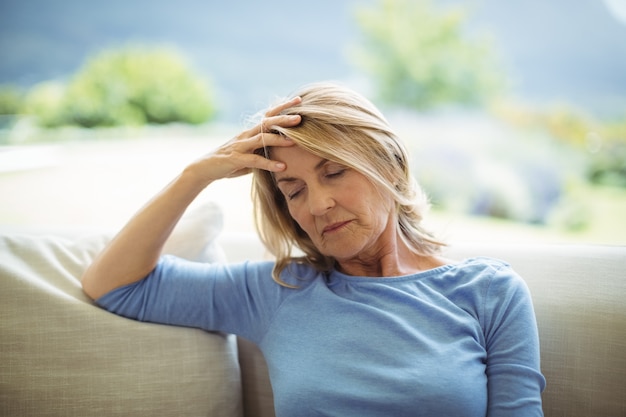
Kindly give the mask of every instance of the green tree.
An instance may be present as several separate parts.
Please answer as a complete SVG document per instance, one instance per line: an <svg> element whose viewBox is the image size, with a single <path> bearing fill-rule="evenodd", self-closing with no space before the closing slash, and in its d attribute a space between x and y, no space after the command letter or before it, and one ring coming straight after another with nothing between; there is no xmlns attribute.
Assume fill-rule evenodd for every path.
<svg viewBox="0 0 626 417"><path fill-rule="evenodd" d="M62 83L51 81L47 81L36 85L30 88L25 98L23 109L24 113L36 116L38 124L45 127L53 127L64 124L62 115L65 91L65 87Z"/></svg>
<svg viewBox="0 0 626 417"><path fill-rule="evenodd" d="M50 125L72 124L87 127L126 125L140 125L145 123L160 124L175 122L198 124L208 121L214 114L211 92L205 80L194 73L180 54L172 49L164 48L147 48L136 46L130 46L117 49L106 50L89 59L72 79L65 90L59 111L53 112L48 109L48 114L57 114L55 122L48 117L43 123Z"/></svg>
<svg viewBox="0 0 626 417"><path fill-rule="evenodd" d="M21 93L16 87L9 85L0 85L0 115L13 115L19 113L22 103L23 98Z"/></svg>
<svg viewBox="0 0 626 417"><path fill-rule="evenodd" d="M419 109L433 108L443 104L481 105L503 90L506 85L504 75L499 69L493 47L487 39L470 39L465 32L466 12L460 9L436 9L430 0L378 0L373 6L357 9L355 14L356 22L362 33L363 42L355 51L354 57L356 64L367 72L372 78L381 100L388 103Z"/></svg>

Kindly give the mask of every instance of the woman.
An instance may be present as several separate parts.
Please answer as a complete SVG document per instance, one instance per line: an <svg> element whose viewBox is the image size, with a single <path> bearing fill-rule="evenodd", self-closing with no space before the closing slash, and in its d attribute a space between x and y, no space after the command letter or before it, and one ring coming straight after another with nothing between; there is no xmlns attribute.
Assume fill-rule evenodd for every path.
<svg viewBox="0 0 626 417"><path fill-rule="evenodd" d="M530 296L523 280L504 262L483 257L454 262L440 256L441 244L420 226L428 201L410 175L406 151L378 110L367 100L351 90L332 84L316 84L303 88L296 97L268 111L262 122L189 166L131 220L87 270L83 278L84 291L109 311L140 320L235 333L256 343L266 356L273 388L277 416L542 416L540 395L546 383L539 369L538 335ZM229 265L197 264L161 254L162 246L187 207L204 188L216 180L252 172L256 221L261 238L277 260Z"/></svg>

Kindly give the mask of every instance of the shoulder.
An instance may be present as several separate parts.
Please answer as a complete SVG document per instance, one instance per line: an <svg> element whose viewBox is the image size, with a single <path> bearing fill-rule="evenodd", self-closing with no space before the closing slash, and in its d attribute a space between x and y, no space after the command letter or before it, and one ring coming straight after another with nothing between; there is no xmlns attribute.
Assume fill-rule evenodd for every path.
<svg viewBox="0 0 626 417"><path fill-rule="evenodd" d="M512 267L509 263L501 260L485 257L479 257L466 260L465 265L466 273L476 284L477 293L482 299L481 303L485 312L490 311L494 312L499 311L502 313L514 311L516 308L521 306L525 308L532 305L531 295L528 286L524 280Z"/></svg>
<svg viewBox="0 0 626 417"><path fill-rule="evenodd" d="M496 287L502 289L508 288L512 289L525 288L526 284L522 277L518 274L508 262L498 259L487 257L476 257L465 261L471 266L470 269L476 274L488 281L490 288Z"/></svg>
<svg viewBox="0 0 626 417"><path fill-rule="evenodd" d="M510 264L506 261L495 258L484 256L478 256L465 259L462 261L457 263L458 266L466 270L471 271L495 272L495 271L503 269L510 268Z"/></svg>
<svg viewBox="0 0 626 417"><path fill-rule="evenodd" d="M517 281L521 279L508 262L499 259L488 257L472 257L464 260L456 264L454 268L458 274L464 276L468 280L484 281L485 283L490 284L495 280L500 280Z"/></svg>
<svg viewBox="0 0 626 417"><path fill-rule="evenodd" d="M451 266L444 279L445 285L449 291L460 292L467 296L471 293L476 297L483 300L495 296L499 298L507 294L527 291L526 285L523 279L512 267L508 262L498 259L487 257L475 257L466 259Z"/></svg>

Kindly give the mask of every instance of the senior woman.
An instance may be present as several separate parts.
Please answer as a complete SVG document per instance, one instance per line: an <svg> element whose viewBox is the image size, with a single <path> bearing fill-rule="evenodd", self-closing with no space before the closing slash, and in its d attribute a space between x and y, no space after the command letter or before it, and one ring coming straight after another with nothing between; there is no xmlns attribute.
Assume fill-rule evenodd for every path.
<svg viewBox="0 0 626 417"><path fill-rule="evenodd" d="M268 362L277 416L542 416L541 395L545 382L540 370L538 336L531 299L523 280L505 262L482 257L453 262L440 256L441 243L420 226L428 201L410 174L407 152L380 112L365 97L337 84L320 83L304 87L294 98L268 110L262 122L191 164L136 214L89 267L82 280L85 292L107 310L134 319L237 334L258 344ZM252 172L256 223L260 236L276 260L227 265L194 263L161 254L165 241L189 204L211 182Z"/></svg>

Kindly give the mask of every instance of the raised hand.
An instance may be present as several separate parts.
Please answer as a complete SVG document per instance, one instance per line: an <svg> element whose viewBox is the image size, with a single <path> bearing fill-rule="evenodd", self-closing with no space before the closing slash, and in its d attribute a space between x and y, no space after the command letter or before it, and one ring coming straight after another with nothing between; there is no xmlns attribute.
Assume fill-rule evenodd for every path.
<svg viewBox="0 0 626 417"><path fill-rule="evenodd" d="M277 126L290 127L298 125L301 121L301 116L279 115L284 110L301 102L298 96L269 110L260 124L243 132L228 142L189 166L141 209L137 213L97 257L82 277L82 284L85 291L91 298L96 299L115 288L134 282L146 276L155 266L160 256L162 248L174 227L188 206L207 185L216 180L245 174L254 168L264 169L275 172L285 169L284 164L272 161L254 152L266 146L292 146L293 142L283 136L271 132Z"/></svg>
<svg viewBox="0 0 626 417"><path fill-rule="evenodd" d="M273 128L278 126L283 127L292 127L298 125L302 118L298 115L279 115L282 111L300 103L301 99L296 97L269 110L262 121L257 125L241 133L194 163L187 168L193 170L194 174L207 184L213 181L223 178L235 177L247 174L254 168L277 172L285 168L284 164L279 162L270 160L256 152L266 147L287 146L292 146L293 142L284 136L274 133Z"/></svg>

